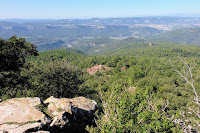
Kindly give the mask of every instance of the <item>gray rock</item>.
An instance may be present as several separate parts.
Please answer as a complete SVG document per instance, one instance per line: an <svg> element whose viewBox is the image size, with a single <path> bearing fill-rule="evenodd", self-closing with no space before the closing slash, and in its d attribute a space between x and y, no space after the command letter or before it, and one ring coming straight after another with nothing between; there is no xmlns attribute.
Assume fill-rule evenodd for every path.
<svg viewBox="0 0 200 133"><path fill-rule="evenodd" d="M35 132L40 133L59 132L63 132L68 132L77 131L77 129L85 129L85 126L93 122L94 118L93 112L97 110L97 104L94 100L88 99L84 97L79 97L70 99L68 98L62 98L58 99L58 98L51 97L44 101L45 104L49 104L47 109L48 113L52 118L52 120L48 119L48 116L47 116L39 110L38 110L36 106L41 104L40 98L36 97L30 98L14 98L0 103L0 133L6 133L4 132L13 133L19 133L35 131ZM81 132L81 130L78 131ZM45 130L47 131L42 131Z"/></svg>
<svg viewBox="0 0 200 133"><path fill-rule="evenodd" d="M19 132L23 132L29 129L36 128L38 128L47 123L48 121L47 117L40 111L38 109L37 110L35 106L41 104L40 98L36 97L32 98L16 98L10 99L6 101L0 103L0 131L6 131L15 133Z"/></svg>
<svg viewBox="0 0 200 133"><path fill-rule="evenodd" d="M70 120L69 120L70 118L69 117L73 118L73 120L71 119L73 121L79 120L79 122L82 121L82 122L90 120L94 118L93 113L97 108L97 104L94 100L88 99L84 97L79 97L70 99L68 98L55 98L51 96L43 102L46 104L49 103L48 107L48 111L51 116L53 116L53 120L50 125L51 127L54 126L58 126L62 127L65 125L71 126ZM68 116L65 115L68 114Z"/></svg>
<svg viewBox="0 0 200 133"><path fill-rule="evenodd" d="M41 126L41 123L35 122L37 123L28 123L23 125L19 124L4 124L0 126L0 133L6 133L4 132L11 133L22 133L30 129L36 128L35 129L37 128L38 130Z"/></svg>

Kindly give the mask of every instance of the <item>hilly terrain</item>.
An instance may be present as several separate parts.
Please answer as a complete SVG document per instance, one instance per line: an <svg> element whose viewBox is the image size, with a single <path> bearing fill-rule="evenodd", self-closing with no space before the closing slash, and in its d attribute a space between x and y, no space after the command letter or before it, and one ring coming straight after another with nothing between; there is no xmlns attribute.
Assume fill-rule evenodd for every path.
<svg viewBox="0 0 200 133"><path fill-rule="evenodd" d="M43 100L49 97L64 98L85 97L96 101L98 105L98 109L95 114L96 117L92 126L88 123L81 126L83 131L92 133L101 132L162 132L196 132L200 131L199 122L200 115L198 111L199 106L200 80L199 76L200 56L200 46L192 44L180 44L175 41L159 40L147 40L142 37L130 36L125 34L132 34L129 26L108 25L103 28L92 28L92 26L87 26L79 25L78 28L63 28L59 26L45 25L48 23L58 23L50 20L44 22L36 21L33 23L40 25L47 26L43 29L38 28L27 29L23 27L7 26L2 28L2 39L0 39L0 100L5 101L8 99L26 97L38 97ZM186 28L181 30L170 31L165 34L176 32L171 37L178 40L176 35L182 36L186 35L182 38L191 41L191 34L195 36L199 32L199 28ZM8 39L4 39L4 35L12 34L18 31L20 35L30 33L31 36L25 38L21 37L13 36ZM47 104L42 103L37 108L50 118L53 118L47 110ZM72 121L73 125L66 125L59 127L59 131L72 128L77 129L80 125ZM20 23L10 22L9 25L20 25L29 24L29 22L20 21ZM70 113L66 113L62 120L66 121L72 117ZM75 113L78 109L70 103L68 104ZM63 108L57 107L54 109L59 113L63 112ZM183 23L184 25L192 20L184 19ZM37 44L39 52L33 42L41 42ZM4 124L14 124L16 123L8 122ZM152 19L153 23L159 22ZM81 20L76 23L84 23ZM145 33L141 28L141 33L150 34ZM32 121L28 123L34 123L37 121ZM149 32L149 27L145 27ZM64 122L55 120L59 123ZM166 18L164 23L168 22ZM145 24L149 23L145 20Z"/></svg>
<svg viewBox="0 0 200 133"><path fill-rule="evenodd" d="M175 67L180 71L184 65L178 57L180 57L186 61L191 62L195 61L198 66L193 72L195 76L198 72L200 47L196 45L185 45L164 41L152 41L150 42L133 38L128 38L124 40L111 40L104 38L104 44L111 43L115 44L115 41L117 47L101 53L97 53L100 55L85 55L76 50L68 49L58 49L49 51L39 52L39 56L29 58L27 61L35 64L33 71L28 70L31 77L36 77L31 80L39 91L41 85L35 84L35 80L43 84L38 78L44 78L47 80L53 80L37 75L37 69L41 67L39 70L45 72L48 67L53 71L52 62L61 64L66 61L83 72L80 77L82 82L78 84L79 88L77 94L96 100L106 115L106 109L114 112L120 108L117 114L113 113L108 116L110 121L116 121L111 118L114 116L121 128L117 125L115 129L122 130L128 130L131 125L130 123L128 128L124 127L124 119L127 125L132 117L134 120L136 116L138 121L142 118L148 120L143 122L152 130L157 131L170 130L168 131L178 132L183 128L188 128L185 120L187 121L197 129L200 127L195 127L195 121L198 121L194 114L189 111L188 107L196 108L196 107L191 100L195 96L190 86L179 77L179 75L171 68ZM167 117L171 119L175 114L180 120L181 126L170 125L169 119L161 122L160 119L166 119L159 116L166 116L161 113L167 113ZM137 114L134 117L129 114L130 109L126 107L133 108L130 110L139 111L142 107L142 111ZM106 122L104 120L104 116L99 117L98 125L99 123L102 127ZM147 129L143 127L137 122L134 126L138 126L137 131L139 132ZM169 122L167 127L158 128L157 124L165 124ZM96 45L102 45L102 40L93 40ZM195 83L196 89L199 93L199 79ZM88 129L91 130L96 130L93 132L99 132L98 127ZM46 94L41 93L40 96L43 97L47 94L51 94L51 92L46 92ZM148 125L149 123L153 124L159 129L154 129L154 126ZM158 110L160 108L165 108L164 112ZM107 123L107 126L114 126L116 125ZM181 111L185 111L184 115L182 115ZM97 68L90 73L90 70ZM150 95L151 99L147 100ZM127 43L122 43L124 41Z"/></svg>
<svg viewBox="0 0 200 133"><path fill-rule="evenodd" d="M73 44L71 43L74 41L89 39L106 38L120 38L132 36L141 37L162 32L163 31L152 27L142 26L132 26L121 24L123 25L113 25L109 24L103 25L95 25L87 24L89 25L81 24L70 24L64 23L65 21L62 22L54 20L55 21L45 21L45 23L42 21L36 21L23 23L9 22L1 22L0 20L0 36L5 39L8 39L11 35L23 36L29 41L33 43L38 46L37 50L41 51L58 48L61 47L68 47Z"/></svg>
<svg viewBox="0 0 200 133"><path fill-rule="evenodd" d="M113 38L120 39L129 37L133 37L143 39L150 36L157 35L161 33L173 30L180 29L188 27L199 27L200 18L196 17L192 18L193 17L133 17L131 18L104 18L82 19L65 19L55 20L51 19L41 20L40 19L36 20L26 19L0 19L0 37L7 39L14 35L25 37L29 41L37 46L37 50L41 51L53 49L63 47L68 47L72 46L74 41L82 41L90 39L107 38ZM188 40L184 40L184 42L190 42L188 38ZM197 44L197 42L192 42L193 44Z"/></svg>
<svg viewBox="0 0 200 133"><path fill-rule="evenodd" d="M200 133L200 0L102 0L8 0L0 0L1 5L0 8L0 133Z"/></svg>
<svg viewBox="0 0 200 133"><path fill-rule="evenodd" d="M183 28L185 29L180 29L167 32L160 34L155 35L150 38L150 40L167 40L172 42L176 42L182 44L196 44L200 45L200 28Z"/></svg>
<svg viewBox="0 0 200 133"><path fill-rule="evenodd" d="M126 55L137 56L141 55L142 56L160 56L158 57L167 56L181 56L192 56L194 55L199 57L198 51L199 47L199 46L194 45L190 45L188 48L189 45L179 44L174 42L158 40L147 41L142 39L132 38L134 37L130 37L122 39L117 39L103 38L86 40L74 41L72 46L70 47L76 49L77 49L84 53L88 55L110 55L114 54L121 55Z"/></svg>
<svg viewBox="0 0 200 133"><path fill-rule="evenodd" d="M164 56L172 57L176 57L180 56L185 57L200 57L199 50L200 47L196 45L187 45L179 44L167 41L146 41L142 42L136 42L124 44L117 48L101 54L104 55L110 55L114 54L116 55L133 56L137 56L154 57L166 57Z"/></svg>
<svg viewBox="0 0 200 133"><path fill-rule="evenodd" d="M142 39L138 39L133 37L128 37L126 38L104 38L92 39L76 41L72 42L71 48L77 49L81 51L86 54L91 55L95 55L107 52L108 51L110 51L119 47L128 43L144 42L146 41Z"/></svg>

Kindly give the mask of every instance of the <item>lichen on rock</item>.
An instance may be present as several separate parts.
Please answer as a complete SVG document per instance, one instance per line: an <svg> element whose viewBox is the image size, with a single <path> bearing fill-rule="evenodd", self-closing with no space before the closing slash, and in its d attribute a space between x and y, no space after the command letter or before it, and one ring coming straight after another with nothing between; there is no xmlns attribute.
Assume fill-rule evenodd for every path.
<svg viewBox="0 0 200 133"><path fill-rule="evenodd" d="M93 112L97 110L97 104L94 100L88 99L84 97L79 97L70 99L68 98L54 98L53 96L47 99L42 103L39 97L35 97L31 98L32 97L20 98L14 98L0 103L0 133L6 132L11 133L35 132L39 131L44 132L50 132L71 131L75 131L78 129L85 129L85 126L91 123L94 118ZM46 110L53 119L49 119L49 117L38 109L38 105L44 105L44 104L48 105Z"/></svg>

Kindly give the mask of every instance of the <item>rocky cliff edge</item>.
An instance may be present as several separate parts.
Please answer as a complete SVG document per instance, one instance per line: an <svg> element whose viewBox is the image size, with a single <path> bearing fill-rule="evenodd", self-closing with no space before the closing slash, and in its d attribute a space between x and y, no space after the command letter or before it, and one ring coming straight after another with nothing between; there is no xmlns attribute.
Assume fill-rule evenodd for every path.
<svg viewBox="0 0 200 133"><path fill-rule="evenodd" d="M88 99L84 97L79 97L70 99L68 98L55 98L51 96L43 102L37 97L15 98L2 102L0 102L0 133L7 133L40 132L67 132L65 131L72 132L83 132L86 125L90 125L94 124L94 117L93 113L97 110L97 104L94 100Z"/></svg>

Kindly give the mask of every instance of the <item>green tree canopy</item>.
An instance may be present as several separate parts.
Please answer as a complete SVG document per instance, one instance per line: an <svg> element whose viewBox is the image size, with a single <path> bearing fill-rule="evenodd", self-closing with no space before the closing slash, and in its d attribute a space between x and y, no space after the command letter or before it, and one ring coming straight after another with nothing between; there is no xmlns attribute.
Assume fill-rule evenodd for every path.
<svg viewBox="0 0 200 133"><path fill-rule="evenodd" d="M25 58L28 56L33 55L35 56L38 55L36 48L32 43L28 42L25 41L25 38L17 38L16 36L12 36L10 39L6 40L1 39L0 42L0 71L19 71L19 68L23 66L25 62Z"/></svg>
<svg viewBox="0 0 200 133"><path fill-rule="evenodd" d="M0 95L2 99L13 98L11 97L16 97L20 94L21 96L21 90L24 85L25 83L26 85L26 79L25 79L20 75L21 69L21 68L25 67L25 58L28 56L30 56L34 55L34 56L38 55L36 48L32 43L28 42L25 41L25 38L17 38L16 36L12 36L10 39L6 40L0 39ZM27 68L29 66L27 65L26 65Z"/></svg>

